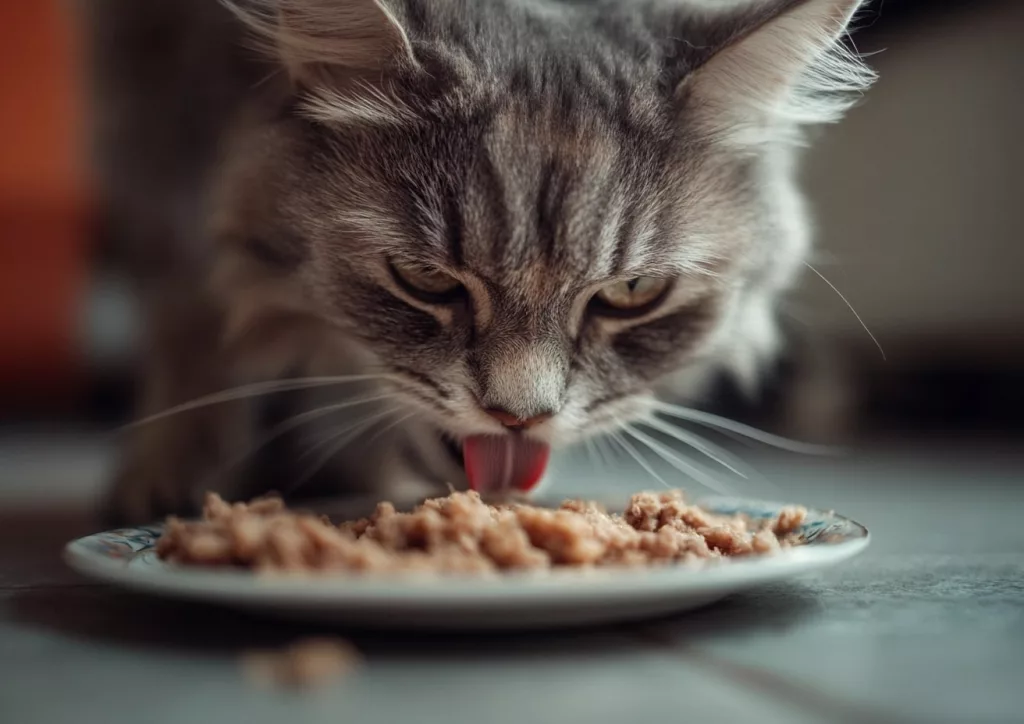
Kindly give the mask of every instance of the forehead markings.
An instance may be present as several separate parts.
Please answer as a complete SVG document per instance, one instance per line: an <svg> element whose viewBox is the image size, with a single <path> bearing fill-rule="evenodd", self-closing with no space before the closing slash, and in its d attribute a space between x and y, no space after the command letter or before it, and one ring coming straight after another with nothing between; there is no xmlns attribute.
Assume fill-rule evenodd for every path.
<svg viewBox="0 0 1024 724"><path fill-rule="evenodd" d="M565 296L572 284L578 288L637 270L652 272L688 267L683 243L666 248L658 211L660 204L651 188L657 168L641 174L643 161L623 157L625 153L593 125L585 132L552 123L538 112L539 121L531 124L528 117L497 116L479 145L462 194L441 194L448 266L479 274L500 291L523 291L529 301ZM486 284L473 285L484 323L500 311L492 308ZM553 294L556 283L562 286L562 294Z"/></svg>
<svg viewBox="0 0 1024 724"><path fill-rule="evenodd" d="M627 253L637 225L637 213L636 202L622 205L618 215L618 227L613 237L609 235L608 241L611 251L609 258L609 275L622 273L628 264Z"/></svg>
<svg viewBox="0 0 1024 724"><path fill-rule="evenodd" d="M569 181L564 170L559 168L553 155L547 159L542 165L538 182L535 219L534 220L539 243L543 250L544 255L549 261L554 259L559 239L560 217L564 210Z"/></svg>
<svg viewBox="0 0 1024 724"><path fill-rule="evenodd" d="M591 277L601 279L611 277L616 272L616 257L621 238L628 223L627 208L622 192L613 194L608 206L607 214L598 232L591 241L590 252L590 260Z"/></svg>
<svg viewBox="0 0 1024 724"><path fill-rule="evenodd" d="M503 244L491 243L490 262L504 273L542 257L559 268L570 266L580 275L592 275L598 270L608 274L610 248L608 239L619 227L626 190L618 170L622 153L610 132L591 121L583 128L571 128L541 112L524 112L515 117L510 113L499 116L485 138L483 153L503 176L504 204L513 227L507 230Z"/></svg>
<svg viewBox="0 0 1024 724"><path fill-rule="evenodd" d="M507 183L489 149L481 145L475 161L468 173L462 204L463 216L460 231L460 255L464 265L487 268L494 267L500 259L499 254L512 240L513 226L507 196Z"/></svg>
<svg viewBox="0 0 1024 724"><path fill-rule="evenodd" d="M612 245L610 276L620 277L629 274L630 270L652 265L658 250L659 240L664 244L664 239L660 232L658 221L657 204L652 200L636 199L622 210L622 216L614 240L609 240Z"/></svg>
<svg viewBox="0 0 1024 724"><path fill-rule="evenodd" d="M453 192L450 191L444 195L443 201L444 205L443 213L449 258L453 267L462 268L465 264L465 256L463 246L463 214L458 200Z"/></svg>

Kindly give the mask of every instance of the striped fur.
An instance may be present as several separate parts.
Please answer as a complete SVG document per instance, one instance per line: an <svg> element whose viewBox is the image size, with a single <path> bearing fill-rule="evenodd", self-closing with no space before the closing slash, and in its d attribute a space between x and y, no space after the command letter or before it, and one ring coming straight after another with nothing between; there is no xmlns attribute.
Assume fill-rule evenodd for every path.
<svg viewBox="0 0 1024 724"><path fill-rule="evenodd" d="M93 31L101 169L112 220L146 289L154 318L167 318L183 295L208 312L202 323L221 332L222 346L163 345L156 327L146 403L154 411L228 383L303 374L378 373L414 418L336 457L348 486L356 479L375 487L418 477L459 482L461 473L439 449L438 437L503 432L481 409L494 406L522 416L555 413L528 434L561 446L643 414L656 394L695 401L709 376L725 369L755 388L759 368L776 352L775 304L795 276L809 244L808 225L794 177L794 149L804 125L835 121L871 82L871 74L840 42L861 0L229 0L150 0L142 12L133 0L89 0L84 9ZM186 505L193 491L181 484L252 444L252 436L214 434L220 426L257 431L268 423L258 406L241 406L233 418L193 416L167 419L165 434L149 433L130 450L113 500L128 518ZM666 299L637 318L597 314L591 299L603 284L640 276L672 278ZM440 269L463 283L467 293L457 304L426 304L396 282L388 261ZM157 24L178 50L173 63L131 40L139 24ZM177 426L212 430L213 450L165 449ZM323 404L324 397L306 394L291 401L292 412ZM189 94L208 85L207 102L191 103ZM189 381L184 388L160 373L168 368ZM201 478L232 492L231 477Z"/></svg>

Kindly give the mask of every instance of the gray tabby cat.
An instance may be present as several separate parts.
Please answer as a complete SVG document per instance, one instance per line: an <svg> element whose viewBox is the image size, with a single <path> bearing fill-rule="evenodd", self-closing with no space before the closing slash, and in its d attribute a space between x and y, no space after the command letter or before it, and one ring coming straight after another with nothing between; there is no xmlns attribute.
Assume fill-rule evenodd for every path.
<svg viewBox="0 0 1024 724"><path fill-rule="evenodd" d="M652 415L660 400L698 401L712 375L726 370L751 388L779 345L774 308L808 253L809 225L793 176L803 126L837 120L873 76L840 42L861 0L232 0L90 0L82 6L92 42L99 174L112 235L136 278L148 312L148 353L140 415L150 416L222 390L252 386L134 427L110 503L117 518L136 521L193 506L201 489L214 488L233 496L256 492L240 482L282 490L311 484L314 470L339 489L369 488L382 496L411 481L466 483L464 465L476 486L530 487L543 470L549 446L564 446Z"/></svg>

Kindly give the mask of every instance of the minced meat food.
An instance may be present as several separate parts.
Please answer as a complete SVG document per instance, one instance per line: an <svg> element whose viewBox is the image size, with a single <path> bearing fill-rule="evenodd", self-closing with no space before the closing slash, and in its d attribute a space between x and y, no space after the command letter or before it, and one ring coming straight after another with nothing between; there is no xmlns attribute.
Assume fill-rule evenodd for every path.
<svg viewBox="0 0 1024 724"><path fill-rule="evenodd" d="M246 503L228 503L216 494L208 493L201 521L168 520L156 547L160 558L182 565L243 567L268 572L416 572L477 574L573 567L643 566L699 562L726 557L768 554L803 542L799 532L807 511L797 506L784 508L774 519L758 520L741 515L721 516L686 502L681 492L635 494L622 514L611 514L597 503L569 499L555 510L521 503L486 504L476 492L454 492L448 496L427 500L410 512L398 512L391 503L381 502L369 518L335 524L325 517L288 510L278 497L265 497Z"/></svg>

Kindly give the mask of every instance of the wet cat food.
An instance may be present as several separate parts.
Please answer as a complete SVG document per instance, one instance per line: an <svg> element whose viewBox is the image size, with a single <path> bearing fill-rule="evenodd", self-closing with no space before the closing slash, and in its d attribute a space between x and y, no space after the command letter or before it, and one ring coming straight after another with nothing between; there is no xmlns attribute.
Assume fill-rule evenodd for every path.
<svg viewBox="0 0 1024 724"><path fill-rule="evenodd" d="M412 572L478 574L571 567L641 566L699 562L727 557L767 554L803 542L798 532L807 512L799 507L785 508L775 519L753 520L745 516L720 516L686 502L681 492L634 494L624 512L611 514L596 503L569 499L555 510L521 503L486 504L476 492L455 492L445 497L427 500L410 512L398 512L391 503L381 502L370 517L336 525L325 517L288 510L280 499L271 497L231 505L212 492L207 497L201 521L168 520L156 549L160 558L181 565L244 567L266 572Z"/></svg>

